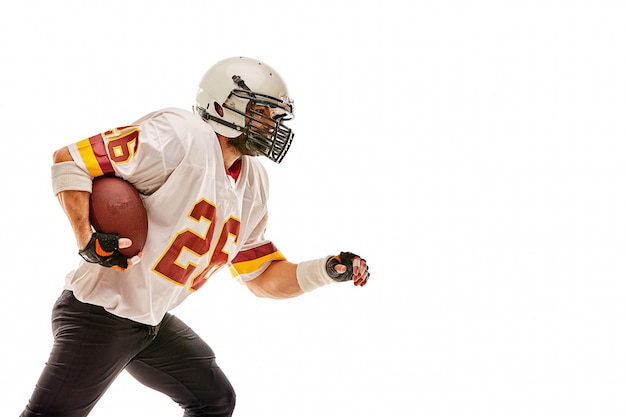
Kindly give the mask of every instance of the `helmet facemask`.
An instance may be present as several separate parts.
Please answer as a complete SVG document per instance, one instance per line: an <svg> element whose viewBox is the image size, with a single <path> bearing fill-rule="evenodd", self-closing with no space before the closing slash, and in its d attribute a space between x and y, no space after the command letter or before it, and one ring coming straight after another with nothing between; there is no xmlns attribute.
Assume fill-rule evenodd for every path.
<svg viewBox="0 0 626 417"><path fill-rule="evenodd" d="M283 123L293 118L293 102L286 94L282 94L278 97L252 91L241 77L233 74L232 78L237 87L233 89L223 103L207 103L207 107L213 105L216 115L210 114L208 110L197 105L196 109L205 121L213 121L243 134L246 138L245 146L254 154L262 155L279 164L286 154L292 142L294 135L291 129ZM227 121L224 116L225 112L234 112L243 118L243 126Z"/></svg>

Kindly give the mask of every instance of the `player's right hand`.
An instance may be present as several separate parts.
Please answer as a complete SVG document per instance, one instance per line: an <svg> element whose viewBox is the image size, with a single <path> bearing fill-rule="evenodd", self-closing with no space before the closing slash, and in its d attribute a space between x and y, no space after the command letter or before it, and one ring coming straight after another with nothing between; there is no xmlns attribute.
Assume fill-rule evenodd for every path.
<svg viewBox="0 0 626 417"><path fill-rule="evenodd" d="M120 270L124 270L140 261L140 257L136 256L132 258L128 258L120 253L118 249L132 246L132 241L127 238L121 238L116 234L111 234L94 232L85 248L79 251L79 255L87 262L100 264L101 266Z"/></svg>

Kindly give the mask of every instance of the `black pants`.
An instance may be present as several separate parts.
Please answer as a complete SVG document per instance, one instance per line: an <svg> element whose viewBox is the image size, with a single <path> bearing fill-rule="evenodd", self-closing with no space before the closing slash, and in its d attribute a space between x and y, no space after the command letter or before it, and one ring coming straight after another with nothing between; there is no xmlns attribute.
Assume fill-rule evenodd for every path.
<svg viewBox="0 0 626 417"><path fill-rule="evenodd" d="M28 404L21 417L76 417L88 415L99 399L119 374L125 369L140 382L167 395L182 406L185 417L214 416L224 417L232 415L235 403L235 395L230 383L216 363L213 351L202 339L178 318L168 314L158 327L148 326L112 315L100 307L79 302L70 291L64 291L55 304L52 314L52 325L54 340L52 351Z"/></svg>

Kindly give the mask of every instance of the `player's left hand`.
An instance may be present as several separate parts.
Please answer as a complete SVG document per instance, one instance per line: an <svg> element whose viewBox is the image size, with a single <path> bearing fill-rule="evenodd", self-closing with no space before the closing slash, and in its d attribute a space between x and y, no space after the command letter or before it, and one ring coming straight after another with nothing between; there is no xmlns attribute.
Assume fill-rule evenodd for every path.
<svg viewBox="0 0 626 417"><path fill-rule="evenodd" d="M341 252L339 255L329 258L326 264L326 271L332 279L339 282L343 282L352 280L355 286L364 286L367 282L370 275L366 260L355 254L348 252Z"/></svg>

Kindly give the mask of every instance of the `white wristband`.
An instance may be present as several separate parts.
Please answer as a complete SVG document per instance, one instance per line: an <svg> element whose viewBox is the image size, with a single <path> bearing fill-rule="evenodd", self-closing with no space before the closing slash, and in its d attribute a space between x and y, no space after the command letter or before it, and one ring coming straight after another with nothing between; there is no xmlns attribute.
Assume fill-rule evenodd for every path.
<svg viewBox="0 0 626 417"><path fill-rule="evenodd" d="M330 256L324 258L302 262L297 265L296 272L297 280L300 287L304 292L310 292L322 286L336 282L330 277L326 271L326 263Z"/></svg>
<svg viewBox="0 0 626 417"><path fill-rule="evenodd" d="M51 171L52 183L53 191L55 195L62 191L71 190L92 192L93 178L72 161L64 162L52 164Z"/></svg>

